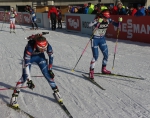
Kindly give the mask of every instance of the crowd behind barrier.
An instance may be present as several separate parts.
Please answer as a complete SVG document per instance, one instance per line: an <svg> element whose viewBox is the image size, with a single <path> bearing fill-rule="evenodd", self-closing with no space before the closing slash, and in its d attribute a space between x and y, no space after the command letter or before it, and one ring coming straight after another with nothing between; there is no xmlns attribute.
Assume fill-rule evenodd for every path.
<svg viewBox="0 0 150 118"><path fill-rule="evenodd" d="M135 41L141 42L150 43L150 24L149 26L150 17L148 16L141 17L129 16L121 15L122 19L123 17L123 21L121 25L121 30L119 35L119 39L121 39ZM95 18L95 15L87 14L73 14L67 13L65 14L66 30L71 31L79 32L91 35L93 30L94 29L88 26L91 21ZM37 21L36 21L39 27L47 28L50 29L50 23L48 17L48 13L36 13L37 19ZM16 18L17 24L22 25L31 25L31 21L30 14L25 12L18 12L18 16ZM107 31L106 36L107 37L116 39L117 33L117 28L110 25ZM0 12L0 21L4 23L7 22L9 22L9 17L7 16L5 16L5 12ZM114 20L118 20L118 18L120 15L111 15L111 18ZM145 22L140 22L143 21Z"/></svg>
<svg viewBox="0 0 150 118"><path fill-rule="evenodd" d="M142 6L141 4L137 4L137 6L135 6L132 4L128 6L123 6L122 2L119 1L115 6L112 4L108 5L110 6L106 6L103 4L97 3L99 4L93 5L92 3L84 4L80 6L68 6L68 12L71 13L86 14L97 14L102 13L100 12L106 9L108 9L109 10L111 15L122 15L137 16L146 16L146 15L150 16L150 5L147 9L146 6Z"/></svg>

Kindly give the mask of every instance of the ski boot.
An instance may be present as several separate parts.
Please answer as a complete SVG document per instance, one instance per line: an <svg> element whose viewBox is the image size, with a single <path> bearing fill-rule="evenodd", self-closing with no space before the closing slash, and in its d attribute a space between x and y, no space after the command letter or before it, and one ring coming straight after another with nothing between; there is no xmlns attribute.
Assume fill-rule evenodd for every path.
<svg viewBox="0 0 150 118"><path fill-rule="evenodd" d="M90 67L89 78L93 80L94 80L94 67L92 70Z"/></svg>
<svg viewBox="0 0 150 118"><path fill-rule="evenodd" d="M14 28L13 33L16 33Z"/></svg>
<svg viewBox="0 0 150 118"><path fill-rule="evenodd" d="M102 68L101 72L104 74L111 74L111 71L107 70L106 67L107 66L102 66Z"/></svg>
<svg viewBox="0 0 150 118"><path fill-rule="evenodd" d="M17 100L20 90L15 89L13 95L12 93L12 97L10 101L10 105L15 108L19 108L19 103L18 105Z"/></svg>
<svg viewBox="0 0 150 118"><path fill-rule="evenodd" d="M34 30L38 30L38 27L34 29Z"/></svg>
<svg viewBox="0 0 150 118"><path fill-rule="evenodd" d="M10 33L12 33L12 30L10 28Z"/></svg>
<svg viewBox="0 0 150 118"><path fill-rule="evenodd" d="M63 99L61 97L59 93L58 87L57 86L54 88L52 88L54 92L53 94L56 99L59 103L63 103Z"/></svg>

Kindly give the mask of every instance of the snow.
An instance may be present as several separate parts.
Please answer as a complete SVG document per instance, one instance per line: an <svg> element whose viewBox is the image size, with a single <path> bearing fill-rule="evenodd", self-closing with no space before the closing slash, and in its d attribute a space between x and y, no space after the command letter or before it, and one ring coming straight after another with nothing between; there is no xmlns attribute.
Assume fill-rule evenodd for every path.
<svg viewBox="0 0 150 118"><path fill-rule="evenodd" d="M14 86L21 76L22 72L22 59L24 48L27 43L26 37L33 34L38 33L45 31L49 31L49 35L44 35L52 46L54 51L54 62L53 71L55 74L55 81L59 88L61 96L62 96L64 103L74 118L150 118L150 48L150 44L142 43L138 42L134 42L123 40L118 40L118 43L114 69L112 70L115 43L116 39L106 39L107 41L109 52L109 58L107 68L114 73L132 76L145 78L145 80L139 80L128 78L109 76L100 76L102 77L95 76L95 81L107 90L102 90L88 81L81 75L85 72L88 72L91 59L92 59L92 54L91 49L89 45L75 69L75 73L71 71L74 67L86 45L89 40L89 35L78 33L68 32L64 29L57 29L56 31L52 31L47 29L34 30L34 31L27 30L23 31L20 26L21 25L16 25L16 34L12 33L11 35L9 32L9 24L4 24L2 30L0 33L0 62L0 88ZM49 85L44 77L32 77L36 87L32 90L28 89L22 89L18 99L19 104L21 109L30 114L36 118L66 118L68 117L65 113L57 103L52 94L53 92ZM1 118L27 118L28 116L21 112L22 113L17 112L6 105L10 100L13 90L5 90L0 92L0 110ZM32 64L31 76L41 76L42 74L40 70L36 64ZM95 72L101 72L101 64L103 56L99 50L99 58L96 64L95 68ZM27 26L21 26L25 29L27 29ZM0 26L2 26L1 22Z"/></svg>

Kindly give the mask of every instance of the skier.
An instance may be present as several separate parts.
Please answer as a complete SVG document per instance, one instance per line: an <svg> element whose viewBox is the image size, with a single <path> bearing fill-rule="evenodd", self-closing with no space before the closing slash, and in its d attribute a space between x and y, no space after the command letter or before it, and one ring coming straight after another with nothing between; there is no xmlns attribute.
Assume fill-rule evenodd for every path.
<svg viewBox="0 0 150 118"><path fill-rule="evenodd" d="M55 30L56 28L56 19L58 15L56 7L52 6L49 11L48 14L48 20L50 17L51 21L51 26L52 30Z"/></svg>
<svg viewBox="0 0 150 118"><path fill-rule="evenodd" d="M26 5L25 11L29 13L30 13L31 20L32 24L32 28L29 29L34 30L38 30L38 26L36 22L37 18L36 20L36 15L34 11L35 10L30 7L30 6ZM35 27L37 28L34 28Z"/></svg>
<svg viewBox="0 0 150 118"><path fill-rule="evenodd" d="M15 17L17 16L17 12L15 11L13 7L11 7L11 11L7 13L10 15L10 34L12 32L12 28L14 33L15 33Z"/></svg>
<svg viewBox="0 0 150 118"><path fill-rule="evenodd" d="M89 78L94 79L94 67L99 55L98 48L99 47L103 55L102 65L101 72L104 74L110 74L112 73L108 70L106 68L108 57L108 49L105 39L105 35L108 27L111 22L114 26L118 27L119 25L119 23L115 22L111 19L110 18L110 14L108 10L103 10L100 15L99 18L95 19L94 21L89 24L89 27L95 26L96 27L93 32L93 36L91 42L91 47L93 55L93 57L91 61L90 66ZM119 22L122 22L122 17L119 17Z"/></svg>
<svg viewBox="0 0 150 118"><path fill-rule="evenodd" d="M32 89L36 87L35 86L31 78L30 73L31 64L35 62L39 67L41 70L41 71L51 87L54 92L54 94L58 101L59 102L61 103L62 101L61 97L59 93L58 87L56 85L54 81L54 76L55 76L52 70L53 58L53 51L51 46L48 42L45 37L42 36L42 34L37 34L28 37L29 41L24 50L23 63L22 67L23 67L22 75L18 82L17 82L15 90L13 92L12 97L10 101L10 105L17 108L18 106L19 108L19 104L17 103L17 99L20 92L20 86L21 88L26 81L27 81L27 84L28 88ZM49 65L47 65L46 60L44 53L46 51L49 57Z"/></svg>

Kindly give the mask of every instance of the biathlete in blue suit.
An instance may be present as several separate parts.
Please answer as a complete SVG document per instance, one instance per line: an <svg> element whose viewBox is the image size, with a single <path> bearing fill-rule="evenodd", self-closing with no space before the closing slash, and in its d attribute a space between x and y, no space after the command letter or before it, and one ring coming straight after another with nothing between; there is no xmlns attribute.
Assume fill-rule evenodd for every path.
<svg viewBox="0 0 150 118"><path fill-rule="evenodd" d="M62 100L60 96L58 88L55 83L54 80L54 74L52 70L53 58L53 51L51 46L48 42L45 37L42 36L42 34L37 34L28 37L29 41L24 50L23 63L23 72L21 77L17 83L16 86L16 88L13 93L12 96L10 103L12 106L17 107L20 105L17 103L17 99L20 91L20 86L21 88L26 81L27 81L27 84L28 88L32 89L36 87L35 86L31 78L30 73L31 64L34 63L36 63L39 67L42 73L48 82L50 86L56 95L59 102L63 101ZM47 52L49 59L49 65L47 65L47 61L45 57L44 52Z"/></svg>
<svg viewBox="0 0 150 118"><path fill-rule="evenodd" d="M31 20L32 24L32 28L29 29L34 30L38 30L38 26L36 22L37 18L36 20L36 13L35 15L34 9L33 9L28 5L26 5L25 11L29 13L30 13ZM34 29L34 27L35 27L35 28Z"/></svg>
<svg viewBox="0 0 150 118"><path fill-rule="evenodd" d="M108 59L108 49L105 39L105 35L108 27L111 22L114 26L118 27L119 23L115 22L111 19L110 18L110 14L108 10L103 10L100 15L99 17L89 24L89 27L95 26L95 28L93 32L93 36L91 42L91 47L93 55L93 56L92 60L90 64L90 68L89 77L92 79L94 79L94 72L95 62L97 61L99 54L98 49L99 47L103 55L102 66L101 72L105 74L111 74L111 72L106 69L106 67ZM122 20L121 16L120 18L119 16L119 22L123 21Z"/></svg>

